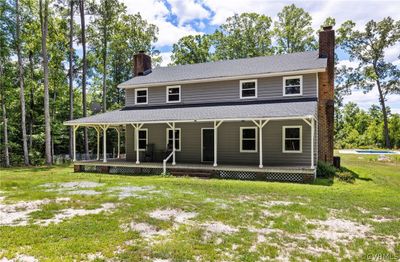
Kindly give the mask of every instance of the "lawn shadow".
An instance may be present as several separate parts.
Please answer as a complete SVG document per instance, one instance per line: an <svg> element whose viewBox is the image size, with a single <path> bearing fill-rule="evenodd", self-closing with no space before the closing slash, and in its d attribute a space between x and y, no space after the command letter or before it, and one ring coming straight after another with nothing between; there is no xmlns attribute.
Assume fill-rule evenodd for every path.
<svg viewBox="0 0 400 262"><path fill-rule="evenodd" d="M361 180L364 181L370 181L374 180L370 178L360 177L360 175L352 170L345 167L341 167L340 170L343 172L349 172L354 178L355 179Z"/></svg>
<svg viewBox="0 0 400 262"><path fill-rule="evenodd" d="M311 184L313 185L328 186L332 186L334 182L334 181L333 177L317 177L313 183Z"/></svg>

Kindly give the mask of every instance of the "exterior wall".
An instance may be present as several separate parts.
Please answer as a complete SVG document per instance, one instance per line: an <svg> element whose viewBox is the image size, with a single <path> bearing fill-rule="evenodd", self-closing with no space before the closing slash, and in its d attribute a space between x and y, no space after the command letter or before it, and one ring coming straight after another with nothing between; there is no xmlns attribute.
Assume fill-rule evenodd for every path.
<svg viewBox="0 0 400 262"><path fill-rule="evenodd" d="M276 77L260 78L258 80L258 97L254 99L240 99L240 80L236 80L204 83L189 84L181 85L181 103L166 103L166 86L148 87L148 97L149 103L140 107L147 106L174 105L181 104L191 104L221 102L246 101L257 100L297 98L300 97L317 97L317 81L316 74L305 74L303 77L303 96L283 96L283 76ZM134 96L134 89L126 89L126 106L135 106Z"/></svg>
<svg viewBox="0 0 400 262"><path fill-rule="evenodd" d="M263 161L265 166L307 166L311 165L311 127L302 120L286 120L284 121L269 121L263 129ZM250 122L223 122L218 129L218 164L234 164L253 165L258 166L259 162L259 151L252 153L248 153L240 152L240 127L255 127L254 123ZM213 128L212 123L176 123L176 128L181 128L181 151L176 151L176 161L182 163L201 163L201 128ZM302 125L302 153L282 153L282 126L287 125ZM148 142L155 145L155 150L157 153L156 161L161 162L165 155L163 153L166 147L166 132L167 124L152 124L150 125L144 125L143 128L148 128ZM132 161L136 161L136 154L134 144L134 132L132 126L127 126L126 132L126 148L127 160ZM315 152L315 160L316 158L316 149Z"/></svg>

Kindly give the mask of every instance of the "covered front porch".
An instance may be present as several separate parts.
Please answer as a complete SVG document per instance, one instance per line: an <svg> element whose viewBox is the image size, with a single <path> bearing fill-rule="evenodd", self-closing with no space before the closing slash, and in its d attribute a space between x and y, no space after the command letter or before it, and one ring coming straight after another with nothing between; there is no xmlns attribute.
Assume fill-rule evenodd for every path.
<svg viewBox="0 0 400 262"><path fill-rule="evenodd" d="M295 174L296 178L288 181L304 181L304 175L315 177L316 149L316 133L315 102L302 102L297 103L263 104L232 106L225 106L152 109L120 110L97 115L79 120L68 121L67 125L72 126L74 135L74 153L73 158L77 171L94 171L110 173L148 173L207 176L207 177L240 178L244 177L269 179L265 177L269 174ZM76 157L76 131L82 127L95 129L97 136L97 156L95 160L79 161ZM113 129L117 134L117 150L116 159L107 159L107 131ZM125 154L121 154L121 135L124 131ZM100 152L101 138L102 142L102 152ZM122 121L121 116L125 116Z"/></svg>

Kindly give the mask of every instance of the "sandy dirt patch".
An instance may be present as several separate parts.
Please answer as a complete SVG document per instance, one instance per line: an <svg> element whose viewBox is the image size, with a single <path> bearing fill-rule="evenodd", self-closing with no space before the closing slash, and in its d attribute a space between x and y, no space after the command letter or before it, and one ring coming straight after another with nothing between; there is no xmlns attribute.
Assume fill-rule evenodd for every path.
<svg viewBox="0 0 400 262"><path fill-rule="evenodd" d="M334 218L330 218L326 220L312 220L308 222L312 224L319 226L317 229L312 230L311 234L316 238L322 238L335 241L342 240L351 240L355 238L365 238L367 233L370 232L371 228L369 225L363 225L349 220Z"/></svg>
<svg viewBox="0 0 400 262"><path fill-rule="evenodd" d="M4 258L0 259L0 262L38 262L38 261L35 257L27 255L22 254L18 254L15 258L10 259Z"/></svg>
<svg viewBox="0 0 400 262"><path fill-rule="evenodd" d="M215 221L217 222L213 222L202 224L202 225L205 229L207 232L214 233L230 234L235 233L239 231L237 228L221 223L223 222Z"/></svg>
<svg viewBox="0 0 400 262"><path fill-rule="evenodd" d="M0 225L19 226L24 226L28 224L29 216L30 213L41 210L40 206L48 204L52 202L58 203L71 200L68 198L58 198L54 200L47 199L30 201L22 201L12 204L0 204Z"/></svg>
<svg viewBox="0 0 400 262"><path fill-rule="evenodd" d="M150 213L149 214L150 217L157 219L166 221L171 220L177 223L184 223L193 218L197 216L197 212L186 212L182 210L178 209L166 209L162 210L156 210Z"/></svg>
<svg viewBox="0 0 400 262"><path fill-rule="evenodd" d="M145 238L150 238L156 236L163 235L167 235L168 233L169 232L165 230L161 230L154 226L147 223L139 223L131 222L130 224L122 226L122 228L124 231L131 230L139 232L142 237Z"/></svg>
<svg viewBox="0 0 400 262"><path fill-rule="evenodd" d="M53 218L36 221L35 224L46 226L52 223L57 224L68 219L70 219L77 216L82 216L94 214L98 214L102 212L105 212L110 211L116 207L117 206L113 203L103 203L100 208L87 210L85 209L70 209L72 208L62 210L53 217Z"/></svg>
<svg viewBox="0 0 400 262"><path fill-rule="evenodd" d="M124 199L128 197L144 198L148 198L149 197L147 194L161 193L161 191L157 190L156 191L154 186L119 186L117 187L113 187L108 190L111 192L117 192L119 199Z"/></svg>
<svg viewBox="0 0 400 262"><path fill-rule="evenodd" d="M71 195L89 195L87 196L94 195L98 195L102 193L94 190L75 190L73 191L68 191L67 193Z"/></svg>

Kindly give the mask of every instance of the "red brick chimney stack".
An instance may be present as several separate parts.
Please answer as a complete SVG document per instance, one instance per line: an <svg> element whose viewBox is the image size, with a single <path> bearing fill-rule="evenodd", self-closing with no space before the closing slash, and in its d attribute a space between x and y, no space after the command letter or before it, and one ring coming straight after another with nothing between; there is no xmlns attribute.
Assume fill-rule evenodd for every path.
<svg viewBox="0 0 400 262"><path fill-rule="evenodd" d="M332 26L325 26L319 34L319 58L327 58L327 66L325 72L318 73L318 114L318 152L320 161L324 161L329 163L333 163L333 153L334 145L333 141L334 129L334 91L335 51L335 32L332 28Z"/></svg>
<svg viewBox="0 0 400 262"><path fill-rule="evenodd" d="M151 68L152 70L151 63L151 57L147 55L146 55L144 51L139 51L139 53L134 55L134 61L133 70L134 76L142 76L151 73Z"/></svg>

